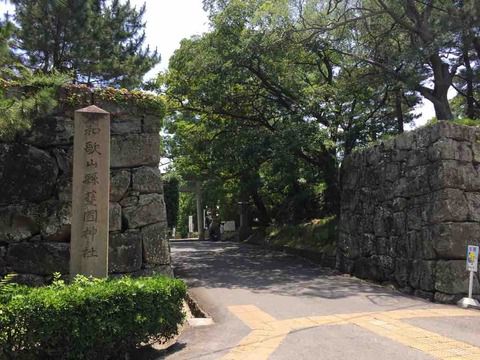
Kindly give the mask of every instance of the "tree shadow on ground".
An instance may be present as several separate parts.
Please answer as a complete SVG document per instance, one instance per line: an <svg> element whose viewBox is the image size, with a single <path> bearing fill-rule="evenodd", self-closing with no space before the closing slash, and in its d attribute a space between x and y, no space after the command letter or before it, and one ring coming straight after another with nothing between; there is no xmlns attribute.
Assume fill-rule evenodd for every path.
<svg viewBox="0 0 480 360"><path fill-rule="evenodd" d="M233 243L219 243L192 241L173 242L172 243L172 257L175 275L185 280L190 287L245 289L254 292L266 292L279 295L335 299L358 295L360 293L365 294L369 297L370 301L384 304L389 302L389 298L397 297L398 293L389 288L355 278L348 275L343 275L335 270L321 267L303 258L298 257L252 245Z"/></svg>

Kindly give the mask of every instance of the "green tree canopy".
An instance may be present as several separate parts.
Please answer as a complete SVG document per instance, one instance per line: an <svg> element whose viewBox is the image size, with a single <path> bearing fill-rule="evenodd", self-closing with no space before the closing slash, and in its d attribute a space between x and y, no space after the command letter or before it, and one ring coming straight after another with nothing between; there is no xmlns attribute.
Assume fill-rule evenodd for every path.
<svg viewBox="0 0 480 360"><path fill-rule="evenodd" d="M416 97L392 81L388 82L378 75L374 66L351 57L346 57L325 44L305 36L302 22L286 1L273 4L268 1L236 1L232 0L213 12L211 17L213 29L210 33L184 41L171 59L168 73L160 79L165 84L171 110L169 130L174 135L170 140L171 156L175 157L175 165L184 175L229 181L236 179L237 196L242 200L251 199L262 222L268 222L273 218L293 219L306 213L315 214L314 208L322 204L325 213L336 213L338 204L338 161L356 146L363 145L385 134L403 131L403 124L412 120L412 116L404 113L417 101Z"/></svg>
<svg viewBox="0 0 480 360"><path fill-rule="evenodd" d="M159 62L160 56L145 46L145 24L142 19L145 11L145 4L139 10L131 6L130 1L82 0L11 0L15 7L14 18L19 28L17 32L17 49L23 52L24 63L33 68L48 72L54 70L72 73L76 82L127 87L135 87L141 83L143 75Z"/></svg>

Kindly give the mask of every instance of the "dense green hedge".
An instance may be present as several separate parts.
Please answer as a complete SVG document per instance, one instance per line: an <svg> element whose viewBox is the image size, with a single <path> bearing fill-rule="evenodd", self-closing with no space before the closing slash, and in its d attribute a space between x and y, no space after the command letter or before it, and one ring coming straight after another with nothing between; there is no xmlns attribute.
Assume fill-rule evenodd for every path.
<svg viewBox="0 0 480 360"><path fill-rule="evenodd" d="M41 359L117 359L144 343L171 338L177 333L178 326L184 319L182 303L186 293L186 287L182 281L163 277L157 277L136 279L124 278L113 280L89 280L83 277L77 277L73 283L69 285L57 280L50 286L35 288L17 285L3 286L0 290L0 358Z"/></svg>

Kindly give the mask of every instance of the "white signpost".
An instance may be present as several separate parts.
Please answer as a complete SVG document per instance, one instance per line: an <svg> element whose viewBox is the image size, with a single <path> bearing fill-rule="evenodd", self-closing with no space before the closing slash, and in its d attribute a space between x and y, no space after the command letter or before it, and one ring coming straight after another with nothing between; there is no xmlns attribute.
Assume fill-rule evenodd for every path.
<svg viewBox="0 0 480 360"><path fill-rule="evenodd" d="M468 297L461 299L458 303L459 306L465 308L471 307L475 307L480 308L480 304L475 298L474 300L472 295L473 291L473 285L474 273L478 271L479 246L468 245L467 248L466 266L466 270L470 272L469 280L469 284Z"/></svg>
<svg viewBox="0 0 480 360"><path fill-rule="evenodd" d="M224 231L227 232L235 232L236 228L235 221L225 221L224 226Z"/></svg>
<svg viewBox="0 0 480 360"><path fill-rule="evenodd" d="M191 235L194 231L194 228L193 217L191 214L188 218L188 226L189 232Z"/></svg>

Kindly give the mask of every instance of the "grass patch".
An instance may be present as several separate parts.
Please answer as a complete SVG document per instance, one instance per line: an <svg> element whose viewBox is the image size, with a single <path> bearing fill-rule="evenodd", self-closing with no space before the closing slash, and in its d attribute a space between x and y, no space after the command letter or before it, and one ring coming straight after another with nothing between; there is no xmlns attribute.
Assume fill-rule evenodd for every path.
<svg viewBox="0 0 480 360"><path fill-rule="evenodd" d="M321 219L314 219L309 222L298 225L287 225L279 227L271 227L267 228L266 239L269 244L275 246L283 246L296 249L306 250L333 255L335 255L337 231L337 221L335 216Z"/></svg>

